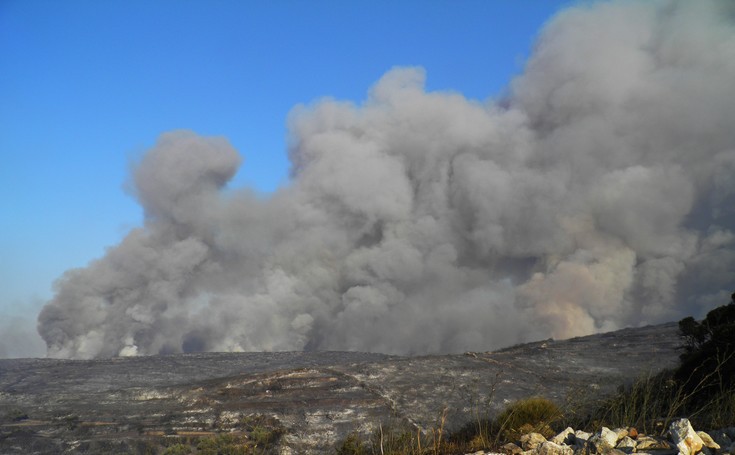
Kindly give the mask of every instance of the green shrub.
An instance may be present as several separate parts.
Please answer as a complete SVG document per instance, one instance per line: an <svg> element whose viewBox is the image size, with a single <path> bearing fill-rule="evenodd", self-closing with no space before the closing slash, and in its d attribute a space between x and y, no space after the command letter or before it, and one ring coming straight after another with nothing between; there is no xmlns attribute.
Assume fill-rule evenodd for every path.
<svg viewBox="0 0 735 455"><path fill-rule="evenodd" d="M680 358L681 363L675 374L693 401L709 401L710 395L719 391L731 389L735 386L735 292L731 303L711 310L701 324L690 317L683 319L679 322L680 334L685 338L684 351Z"/></svg>
<svg viewBox="0 0 735 455"><path fill-rule="evenodd" d="M342 443L337 446L336 453L338 455L368 455L368 449L365 444L356 433L350 433L345 439Z"/></svg>
<svg viewBox="0 0 735 455"><path fill-rule="evenodd" d="M197 446L197 454L206 455L246 455L251 452L248 446L246 445L247 441L242 438L227 434L220 434L215 437L206 438L201 440Z"/></svg>
<svg viewBox="0 0 735 455"><path fill-rule="evenodd" d="M241 418L241 427L248 433L250 438L257 446L261 448L276 445L285 432L281 422L274 418L261 415L251 415Z"/></svg>
<svg viewBox="0 0 735 455"><path fill-rule="evenodd" d="M193 453L192 447L180 443L167 447L162 453L162 455L189 455Z"/></svg>

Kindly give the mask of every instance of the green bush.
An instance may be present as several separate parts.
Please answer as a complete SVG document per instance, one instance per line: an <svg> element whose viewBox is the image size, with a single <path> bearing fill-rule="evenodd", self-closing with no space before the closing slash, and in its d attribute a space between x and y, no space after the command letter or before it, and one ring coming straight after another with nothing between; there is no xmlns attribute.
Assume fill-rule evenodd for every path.
<svg viewBox="0 0 735 455"><path fill-rule="evenodd" d="M197 446L197 454L206 455L246 455L250 453L250 449L246 444L247 441L242 438L227 434L221 434L214 437L206 438L201 440Z"/></svg>
<svg viewBox="0 0 735 455"><path fill-rule="evenodd" d="M336 453L338 455L368 455L368 449L365 444L356 433L352 433L348 435L343 442L337 446Z"/></svg>
<svg viewBox="0 0 735 455"><path fill-rule="evenodd" d="M189 455L193 453L192 447L184 444L179 443L166 448L162 453L162 455Z"/></svg>

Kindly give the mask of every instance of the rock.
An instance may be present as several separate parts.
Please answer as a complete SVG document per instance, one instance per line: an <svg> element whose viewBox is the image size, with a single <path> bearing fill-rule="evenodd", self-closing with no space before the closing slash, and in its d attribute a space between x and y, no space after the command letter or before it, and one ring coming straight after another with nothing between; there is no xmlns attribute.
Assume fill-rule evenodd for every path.
<svg viewBox="0 0 735 455"><path fill-rule="evenodd" d="M702 440L704 444L704 446L710 449L714 449L717 450L721 448L721 446L713 440L713 438L707 433L703 431L698 431L697 434Z"/></svg>
<svg viewBox="0 0 735 455"><path fill-rule="evenodd" d="M729 427L722 430L731 440L735 441L735 427Z"/></svg>
<svg viewBox="0 0 735 455"><path fill-rule="evenodd" d="M622 451L618 449L612 448L614 449L610 449L604 452L605 455L626 455L625 452Z"/></svg>
<svg viewBox="0 0 735 455"><path fill-rule="evenodd" d="M575 444L580 445L580 446L589 441L593 434L579 430L578 430L574 433L575 435Z"/></svg>
<svg viewBox="0 0 735 455"><path fill-rule="evenodd" d="M693 455L700 451L704 445L704 443L697 433L693 429L688 419L680 419L671 423L669 427L669 434L672 441L676 446L682 455Z"/></svg>
<svg viewBox="0 0 735 455"><path fill-rule="evenodd" d="M513 443L509 443L507 444L506 444L501 447L505 452L505 453L513 455L519 454L523 452L523 449L517 445Z"/></svg>
<svg viewBox="0 0 735 455"><path fill-rule="evenodd" d="M574 429L568 426L567 428L555 436L550 441L558 445L565 444L571 445L574 441L575 437Z"/></svg>
<svg viewBox="0 0 735 455"><path fill-rule="evenodd" d="M718 444L723 448L728 448L733 442L724 430L716 430L709 433L714 441Z"/></svg>
<svg viewBox="0 0 735 455"><path fill-rule="evenodd" d="M621 451L628 454L633 452L636 447L636 443L633 439L628 436L625 436L617 442L616 448Z"/></svg>
<svg viewBox="0 0 735 455"><path fill-rule="evenodd" d="M599 454L608 451L616 447L617 441L617 433L614 432L606 427L602 427L601 431L592 436L589 440L589 442L594 448L595 452Z"/></svg>
<svg viewBox="0 0 735 455"><path fill-rule="evenodd" d="M523 435L520 439L521 447L526 451L536 449L544 442L548 442L545 437L539 433L532 432Z"/></svg>
<svg viewBox="0 0 735 455"><path fill-rule="evenodd" d="M617 440L619 441L625 437L629 435L628 430L625 428L614 428L616 429L611 430L617 434Z"/></svg>
<svg viewBox="0 0 735 455"><path fill-rule="evenodd" d="M538 455L574 455L574 450L570 446L562 445L553 442L547 441L540 444L538 448Z"/></svg>
<svg viewBox="0 0 735 455"><path fill-rule="evenodd" d="M644 452L652 450L663 450L672 449L671 444L664 440L658 439L648 436L643 436L639 435L637 440L636 447L636 452Z"/></svg>

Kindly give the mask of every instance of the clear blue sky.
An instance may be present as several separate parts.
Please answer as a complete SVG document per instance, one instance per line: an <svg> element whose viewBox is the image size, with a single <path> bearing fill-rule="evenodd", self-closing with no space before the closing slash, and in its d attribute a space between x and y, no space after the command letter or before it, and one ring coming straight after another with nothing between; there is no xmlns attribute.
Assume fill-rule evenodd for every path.
<svg viewBox="0 0 735 455"><path fill-rule="evenodd" d="M452 90L479 100L498 96L524 62L543 23L570 1L543 0L413 1L272 1L0 0L0 259L0 319L16 314L35 318L31 304L51 297L51 284L65 269L84 266L142 222L141 210L123 188L129 163L151 146L162 131L189 128L202 135L225 135L246 159L231 187L251 186L264 193L289 182L285 143L285 121L290 108L325 96L361 102L370 86L393 66L423 66L427 72L427 90Z"/></svg>

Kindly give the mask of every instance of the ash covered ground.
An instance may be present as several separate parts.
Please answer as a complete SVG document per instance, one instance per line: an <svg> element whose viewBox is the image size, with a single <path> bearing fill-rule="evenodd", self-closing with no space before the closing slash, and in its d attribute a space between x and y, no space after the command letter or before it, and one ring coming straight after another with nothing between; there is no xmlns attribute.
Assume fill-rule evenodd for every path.
<svg viewBox="0 0 735 455"><path fill-rule="evenodd" d="M171 443L225 433L237 434L247 422L257 418L284 433L274 449L277 453L329 453L342 438L354 431L367 433L382 423L398 422L422 428L434 427L443 412L453 428L472 420L480 412L492 415L510 401L538 394L562 403L589 395L602 396L639 375L675 365L681 341L674 323L557 341L549 340L510 347L499 351L416 357L347 352L211 353L88 360L24 359L0 359L0 454L105 453L155 453Z"/></svg>

